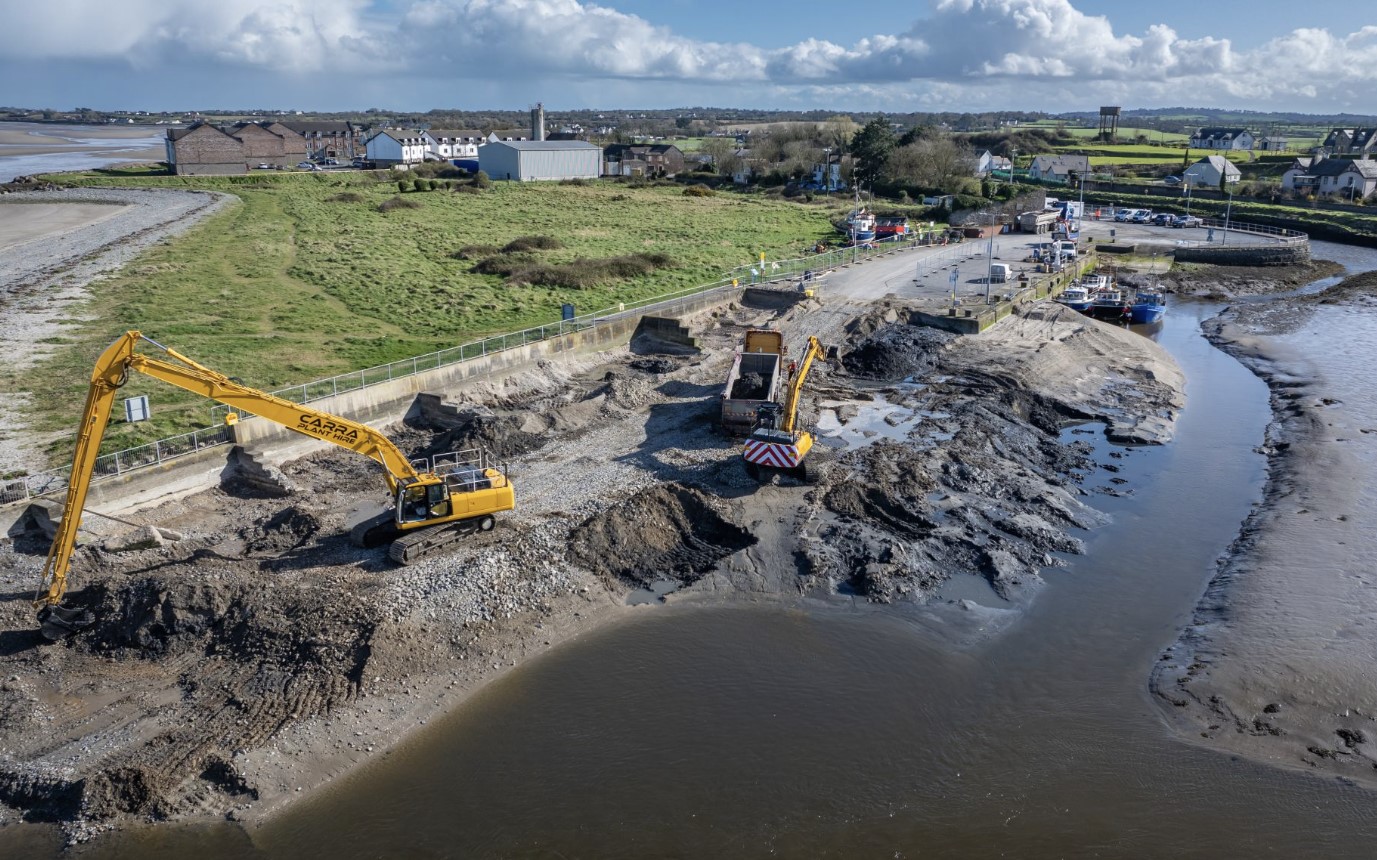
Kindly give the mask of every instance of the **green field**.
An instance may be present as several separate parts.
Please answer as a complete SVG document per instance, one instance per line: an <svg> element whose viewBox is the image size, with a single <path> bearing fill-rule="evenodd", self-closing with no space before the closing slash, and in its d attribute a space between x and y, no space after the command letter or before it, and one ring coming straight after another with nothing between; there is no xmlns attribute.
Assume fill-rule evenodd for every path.
<svg viewBox="0 0 1377 860"><path fill-rule="evenodd" d="M69 314L80 322L53 347L56 355L39 368L4 379L10 389L29 392L35 429L49 432L75 426L95 355L124 330L136 329L226 374L268 390L446 348L485 334L513 331L558 320L566 301L581 314L710 282L765 253L773 258L797 256L819 239L832 238L836 207L726 191L705 197L685 197L682 186L636 187L618 183L498 183L482 193L411 192L401 196L419 206L379 212L378 205L398 195L396 182L351 172L334 174L297 173L239 177L62 177L81 184L200 188L232 192L242 201L179 238L149 250L115 276L92 284L92 301ZM555 265L644 253L669 255L673 265L633 279L607 281L583 289L509 285L500 275L474 274L475 259L457 259L454 253L469 246L498 246L532 234L554 238L562 247L527 254L533 262ZM132 380L122 395L151 393L155 419L138 425L112 424L108 449L206 426L210 404L150 380ZM333 200L344 192L360 199Z"/></svg>

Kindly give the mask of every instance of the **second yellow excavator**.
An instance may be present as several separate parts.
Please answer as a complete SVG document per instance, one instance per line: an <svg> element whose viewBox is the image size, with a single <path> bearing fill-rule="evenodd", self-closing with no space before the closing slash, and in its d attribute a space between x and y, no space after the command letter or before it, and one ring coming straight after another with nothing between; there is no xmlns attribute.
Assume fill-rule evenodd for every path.
<svg viewBox="0 0 1377 860"><path fill-rule="evenodd" d="M790 378L784 403L766 402L759 406L754 430L744 443L743 455L748 472L759 479L773 472L787 474L809 483L818 479L818 471L808 458L815 441L812 433L796 426L798 408L802 387L814 360L822 355L823 347L816 337L810 336L801 363L789 369Z"/></svg>
<svg viewBox="0 0 1377 860"><path fill-rule="evenodd" d="M414 463L382 433L364 424L270 395L210 369L132 330L104 350L94 369L78 435L68 489L60 522L43 571L39 597L35 601L43 634L52 641L69 635L94 622L89 611L62 607L73 552L101 441L109 421L116 392L134 370L230 406L227 423L237 423L241 412L269 420L295 431L365 455L382 465L393 509L355 527L350 535L358 546L376 546L391 540L389 555L403 565L465 533L490 530L495 526L494 513L514 509L514 489L506 474L477 451ZM162 351L168 359L145 355L135 350L142 340Z"/></svg>

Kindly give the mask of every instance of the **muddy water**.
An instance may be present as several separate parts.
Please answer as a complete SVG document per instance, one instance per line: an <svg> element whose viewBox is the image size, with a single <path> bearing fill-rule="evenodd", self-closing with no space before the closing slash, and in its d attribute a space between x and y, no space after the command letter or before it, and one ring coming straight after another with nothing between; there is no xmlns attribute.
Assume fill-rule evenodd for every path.
<svg viewBox="0 0 1377 860"><path fill-rule="evenodd" d="M789 609L646 606L630 620L553 652L507 677L383 762L248 836L229 828L160 830L119 836L82 855L160 857L721 857L1121 857L1370 857L1377 830L1373 793L1329 780L1243 761L1177 741L1160 721L1144 687L1151 663L1188 617L1213 567L1261 489L1263 460L1255 452L1268 416L1266 389L1250 373L1197 337L1197 320L1219 308L1176 303L1157 337L1179 359L1191 382L1177 442L1164 448L1113 449L1101 442L1096 462L1119 467L1117 474L1098 468L1083 483L1114 522L1086 535L1088 554L1046 574L1047 585L1026 608L1014 609L972 580L955 595L971 601L915 611L801 604ZM970 637L972 620L1000 633Z"/></svg>
<svg viewBox="0 0 1377 860"><path fill-rule="evenodd" d="M1367 791L1244 762L1178 742L1164 729L1143 683L1157 651L1187 619L1212 567L1260 490L1263 463L1255 452L1267 419L1266 390L1250 373L1197 338L1193 317L1216 309L1175 307L1159 338L1181 359L1192 382L1178 444L1096 459L1119 466L1131 497L1096 496L1115 523L1088 535L1089 554L1048 575L1048 586L1021 615L975 593L990 626L1013 619L1003 633L954 649L945 630L971 615L957 603L918 613L801 605L793 610L648 607L634 619L550 655L495 686L428 736L369 773L253 836L269 856L385 856L403 838L413 853L429 856L637 857L650 856L1110 856L1316 856L1369 856L1376 828ZM1089 475L1087 488L1109 487L1110 472Z"/></svg>

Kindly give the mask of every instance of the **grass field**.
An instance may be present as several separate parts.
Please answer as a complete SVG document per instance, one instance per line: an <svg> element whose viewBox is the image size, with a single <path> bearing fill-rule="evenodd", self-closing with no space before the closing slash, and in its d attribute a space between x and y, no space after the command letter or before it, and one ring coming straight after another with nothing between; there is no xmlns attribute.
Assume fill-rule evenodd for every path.
<svg viewBox="0 0 1377 860"><path fill-rule="evenodd" d="M201 188L232 192L243 202L173 241L154 247L115 276L92 285L93 300L70 315L79 321L46 364L6 383L31 393L35 428L46 431L74 427L95 355L124 330L137 329L228 375L268 390L433 351L491 333L511 331L558 320L563 302L583 313L710 282L764 252L773 258L796 256L819 239L832 238L836 208L728 192L705 197L685 197L682 186L633 187L623 184L498 183L483 193L412 192L401 196L419 206L379 212L379 204L398 196L397 185L360 172L234 177L63 177L82 184ZM582 289L510 286L502 276L474 274L474 259L456 259L455 252L468 246L497 246L531 234L553 237L559 249L528 252L534 262L556 264L645 253L669 255L674 264L633 280L614 280ZM151 394L155 419L138 425L112 424L106 450L207 425L209 403L150 380L132 379L122 395Z"/></svg>

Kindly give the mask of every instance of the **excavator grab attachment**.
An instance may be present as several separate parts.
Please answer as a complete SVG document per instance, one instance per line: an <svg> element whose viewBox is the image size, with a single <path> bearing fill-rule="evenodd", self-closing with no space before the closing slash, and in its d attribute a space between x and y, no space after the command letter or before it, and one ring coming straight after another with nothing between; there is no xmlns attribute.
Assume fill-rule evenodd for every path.
<svg viewBox="0 0 1377 860"><path fill-rule="evenodd" d="M89 609L77 607L66 607L59 605L44 605L38 612L38 619L41 633L47 641L56 642L69 637L93 625L96 620L95 614Z"/></svg>

